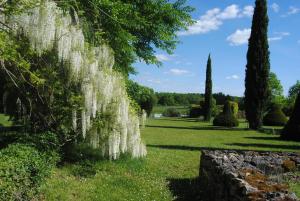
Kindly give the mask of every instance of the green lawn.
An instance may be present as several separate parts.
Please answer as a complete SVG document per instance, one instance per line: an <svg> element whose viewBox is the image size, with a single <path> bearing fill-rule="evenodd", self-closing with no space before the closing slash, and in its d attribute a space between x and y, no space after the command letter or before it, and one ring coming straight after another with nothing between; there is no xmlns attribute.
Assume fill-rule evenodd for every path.
<svg viewBox="0 0 300 201"><path fill-rule="evenodd" d="M174 108L180 112L182 114L188 114L189 110L189 106L155 106L153 109L152 113L154 114L158 113L156 114L162 114L166 109L170 108Z"/></svg>
<svg viewBox="0 0 300 201"><path fill-rule="evenodd" d="M198 191L198 187L196 181L198 174L200 159L200 149L205 148L246 149L272 151L298 151L300 148L300 143L280 141L278 136L251 131L244 130L245 124L241 124L240 128L230 130L219 128L215 128L207 123L198 122L193 119L150 119L147 126L142 132L142 136L147 146L148 154L145 159L137 160L124 159L117 161L105 161L97 162L93 168L96 172L96 176L84 177L78 176L78 169L85 172L85 168L77 165L66 165L63 167L55 169L52 178L48 179L47 184L42 187L43 197L46 200L85 200L122 201L124 200L141 201L186 200L190 200L196 196Z"/></svg>
<svg viewBox="0 0 300 201"><path fill-rule="evenodd" d="M3 114L0 114L0 126L3 126L8 127L12 125L12 123L13 122L9 121L9 117Z"/></svg>
<svg viewBox="0 0 300 201"><path fill-rule="evenodd" d="M300 172L295 172L297 173L293 173L294 177L294 179L291 179L287 180L287 183L289 183L290 189L294 192L295 192L298 197L300 197L300 182L299 180L300 176Z"/></svg>

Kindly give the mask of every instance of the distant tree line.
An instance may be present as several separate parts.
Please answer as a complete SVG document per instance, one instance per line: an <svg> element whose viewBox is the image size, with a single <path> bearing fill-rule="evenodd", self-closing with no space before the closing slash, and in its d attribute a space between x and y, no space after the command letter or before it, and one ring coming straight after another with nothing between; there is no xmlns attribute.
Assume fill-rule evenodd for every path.
<svg viewBox="0 0 300 201"><path fill-rule="evenodd" d="M182 93L160 92L154 92L154 90L148 87L142 86L135 82L128 79L127 86L127 91L132 100L133 100L138 104L140 109L144 109L149 115L155 105L166 106L191 106L193 105L198 106L204 103L204 94L198 93ZM277 77L275 73L270 73L269 85L271 92L271 98L268 104L267 108L272 108L272 105L275 104L280 105L285 115L290 116L293 110L294 106L297 96L300 91L300 81L297 81L294 85L290 87L288 94L289 95L285 97L283 94L283 88L280 81ZM242 97L227 95L221 92L212 94L214 105L223 106L228 101L232 101L238 103L238 107L240 111L245 111L244 97Z"/></svg>
<svg viewBox="0 0 300 201"><path fill-rule="evenodd" d="M178 105L182 106L197 105L203 100L204 100L204 94L196 93L175 93L161 92L157 92L156 94L155 92L158 101L157 103L158 105L167 106L174 106ZM237 102L242 105L243 103L243 98L241 97L227 95L221 92L217 93L213 93L213 97L216 101L216 105L224 105L227 99L228 100Z"/></svg>
<svg viewBox="0 0 300 201"><path fill-rule="evenodd" d="M166 106L170 106L181 105L185 106L193 104L199 104L200 100L203 98L203 94L195 93L174 93L162 92L158 92L157 91L156 96L158 100L158 105Z"/></svg>

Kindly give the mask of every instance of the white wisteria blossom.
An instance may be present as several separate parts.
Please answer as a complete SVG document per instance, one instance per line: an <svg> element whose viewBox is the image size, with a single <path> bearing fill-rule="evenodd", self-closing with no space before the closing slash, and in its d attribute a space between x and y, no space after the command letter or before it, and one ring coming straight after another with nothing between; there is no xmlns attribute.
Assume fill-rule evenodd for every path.
<svg viewBox="0 0 300 201"><path fill-rule="evenodd" d="M65 62L65 68L70 69L70 79L75 82L81 84L81 92L84 99L81 111L76 111L77 107L73 109L71 122L73 129L80 129L83 137L93 147L102 150L102 155L116 160L123 153L128 153L135 157L141 157L146 155L146 148L141 139L139 125L139 118L135 111L130 107L130 101L127 96L124 78L112 69L114 62L114 55L112 49L104 44L98 47L91 47L87 44L77 16L72 18L70 14L60 9L54 1L46 0L40 1L39 6L23 13L9 18L2 16L14 29L16 33L22 33L28 38L32 47L40 55L46 51L56 48L59 60ZM98 114L109 114L109 118L105 119L101 119L101 128L96 122Z"/></svg>

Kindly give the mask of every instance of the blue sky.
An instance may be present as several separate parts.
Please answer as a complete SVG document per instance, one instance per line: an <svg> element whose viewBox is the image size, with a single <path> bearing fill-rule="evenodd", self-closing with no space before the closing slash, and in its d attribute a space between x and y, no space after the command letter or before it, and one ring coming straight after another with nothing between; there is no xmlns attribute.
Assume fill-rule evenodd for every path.
<svg viewBox="0 0 300 201"><path fill-rule="evenodd" d="M169 55L164 52L158 51L157 58L163 62L162 67L140 63L135 64L138 74L130 78L145 86L148 86L159 92L180 92L187 93L191 92L204 93L205 71L208 54L211 53L212 58L213 78L213 91L238 96L242 96L244 92L244 78L246 61L247 45L251 26L254 0L188 0L188 4L196 8L191 17L198 22L187 30L178 33L181 42L178 46L173 55ZM289 87L296 83L300 78L300 0L268 0L268 12L270 20L269 27L269 31L271 71L275 72L283 85L285 94L287 94Z"/></svg>

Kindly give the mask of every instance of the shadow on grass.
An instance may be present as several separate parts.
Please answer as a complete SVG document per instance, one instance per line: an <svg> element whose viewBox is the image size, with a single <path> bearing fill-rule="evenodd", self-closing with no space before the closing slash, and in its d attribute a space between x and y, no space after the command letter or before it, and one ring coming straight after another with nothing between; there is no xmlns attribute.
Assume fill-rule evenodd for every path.
<svg viewBox="0 0 300 201"><path fill-rule="evenodd" d="M177 145L147 145L147 147L150 147L163 149L178 150L193 151L199 151L203 149L204 148L198 147L185 146Z"/></svg>
<svg viewBox="0 0 300 201"><path fill-rule="evenodd" d="M249 143L233 143L229 144L224 144L228 146L233 146L248 147L263 148L276 149L291 150L298 151L300 150L300 146L298 145L281 145L269 144L265 144Z"/></svg>
<svg viewBox="0 0 300 201"><path fill-rule="evenodd" d="M227 128L223 127L207 126L201 126L203 127L199 126L200 127L196 126L189 127L173 126L164 126L152 125L148 125L145 127L153 128L157 128L174 129L191 130L212 130L229 131L246 131L250 129L244 128Z"/></svg>
<svg viewBox="0 0 300 201"><path fill-rule="evenodd" d="M194 151L211 150L213 151L218 150L225 150L238 151L236 152L243 151L250 151L252 150L242 149L230 149L226 148L208 147L196 147L180 145L154 145L148 144L147 147L157 148L162 149L177 150L190 151ZM256 151L259 152L267 152L265 151Z"/></svg>
<svg viewBox="0 0 300 201"><path fill-rule="evenodd" d="M281 140L280 136L277 136L273 137L275 136L267 137L255 137L251 136L253 137L245 137L246 139L261 140L265 140L263 141L267 140L266 141L268 140L273 141L277 141L275 140L280 141Z"/></svg>
<svg viewBox="0 0 300 201"><path fill-rule="evenodd" d="M175 121L179 122L177 121L184 122L202 122L197 119L191 118L176 118L172 119L170 118L168 119L164 119L162 120L171 121Z"/></svg>
<svg viewBox="0 0 300 201"><path fill-rule="evenodd" d="M212 151L219 150L235 151L239 152L248 151L253 151L261 153L272 152L278 152L278 150L277 151L273 150L266 151L264 150L255 150L261 148L278 149L282 149L280 151L283 151L292 150L296 152L300 150L300 145L281 145L261 144L254 144L256 143L250 144L237 143L234 143L230 144L224 144L227 146L238 146L242 148L238 148L230 149L232 148L227 148L207 147L198 147L179 145L152 145L148 144L147 147L157 148L162 149L174 150L193 151L212 150ZM255 147L255 149L251 148L250 150L248 147Z"/></svg>
<svg viewBox="0 0 300 201"><path fill-rule="evenodd" d="M175 198L174 200L177 201L200 201L201 193L201 188L199 180L199 178L189 178L177 179L171 178L173 179L168 179L166 180L170 183L169 184L168 186L170 190Z"/></svg>
<svg viewBox="0 0 300 201"><path fill-rule="evenodd" d="M193 128L187 127L173 126L165 126L151 125L146 125L146 127L151 128L158 128L173 129L178 129L189 130L193 130Z"/></svg>
<svg viewBox="0 0 300 201"><path fill-rule="evenodd" d="M282 130L283 129L275 128L261 128L263 129L259 129L258 132L265 134L267 134L280 135Z"/></svg>

